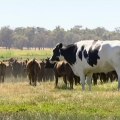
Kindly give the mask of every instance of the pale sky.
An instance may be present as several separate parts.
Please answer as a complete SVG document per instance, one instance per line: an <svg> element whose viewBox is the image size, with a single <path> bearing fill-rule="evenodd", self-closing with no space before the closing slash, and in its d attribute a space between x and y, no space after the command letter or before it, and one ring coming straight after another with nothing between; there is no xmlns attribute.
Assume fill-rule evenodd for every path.
<svg viewBox="0 0 120 120"><path fill-rule="evenodd" d="M114 28L119 27L120 27L120 0L0 0L0 27L6 26L10 26L11 28L22 27L28 27L26 26L33 27L43 27L47 29L52 30L58 25L65 29L69 29L75 26L76 25L82 25L84 29L86 27L87 27L92 29L98 27L104 27L109 30L114 30Z"/></svg>

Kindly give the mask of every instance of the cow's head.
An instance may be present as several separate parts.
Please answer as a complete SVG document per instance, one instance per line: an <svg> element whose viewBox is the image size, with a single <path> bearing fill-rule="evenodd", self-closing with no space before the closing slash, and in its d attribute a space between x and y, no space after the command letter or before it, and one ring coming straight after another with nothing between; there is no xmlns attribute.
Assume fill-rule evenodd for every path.
<svg viewBox="0 0 120 120"><path fill-rule="evenodd" d="M45 64L45 68L54 68L54 65L57 63L54 61L52 61L48 58L44 60L46 61Z"/></svg>
<svg viewBox="0 0 120 120"><path fill-rule="evenodd" d="M61 54L60 50L63 46L63 44L62 43L58 43L54 49L53 50L53 56L49 59L52 61L59 61L60 59Z"/></svg>

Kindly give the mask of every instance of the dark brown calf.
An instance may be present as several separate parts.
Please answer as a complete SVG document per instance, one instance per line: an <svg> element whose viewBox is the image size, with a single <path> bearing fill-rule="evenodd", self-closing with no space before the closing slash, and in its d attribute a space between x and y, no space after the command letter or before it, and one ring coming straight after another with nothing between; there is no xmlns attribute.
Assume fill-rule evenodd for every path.
<svg viewBox="0 0 120 120"><path fill-rule="evenodd" d="M92 77L93 77L93 84L96 85L97 85L97 80L100 79L101 83L102 85L102 83L106 83L110 80L112 82L115 80L119 79L118 78L116 71L110 71L112 72L105 73L101 72L103 73L94 73Z"/></svg>
<svg viewBox="0 0 120 120"><path fill-rule="evenodd" d="M40 70L41 69L39 64L37 60L33 59L34 60L30 60L27 64L27 69L28 77L30 81L30 85L32 85L32 82L35 87L36 85L36 83L38 78L38 74Z"/></svg>
<svg viewBox="0 0 120 120"><path fill-rule="evenodd" d="M0 63L0 82L4 82L4 78L6 70L6 66L5 63L1 62Z"/></svg>
<svg viewBox="0 0 120 120"><path fill-rule="evenodd" d="M112 83L114 81L117 80L118 80L118 76L116 72L117 71L110 71L112 72L108 72L107 75Z"/></svg>
<svg viewBox="0 0 120 120"><path fill-rule="evenodd" d="M45 82L46 81L45 76L45 64L44 60L40 61L39 62L41 69L39 73L38 79L39 83L40 81L44 81Z"/></svg>
<svg viewBox="0 0 120 120"><path fill-rule="evenodd" d="M41 70L39 74L38 81L43 81L44 82L50 80L50 81L54 80L54 73L53 68L45 68L45 66L46 64L44 60L40 61L39 60L40 67L41 65Z"/></svg>
<svg viewBox="0 0 120 120"><path fill-rule="evenodd" d="M92 78L94 86L95 85L97 85L97 81L99 78L100 74L98 73L93 73Z"/></svg>
<svg viewBox="0 0 120 120"><path fill-rule="evenodd" d="M15 79L16 78L21 77L22 64L20 60L19 62L16 58L11 64L12 64L12 73Z"/></svg>
<svg viewBox="0 0 120 120"><path fill-rule="evenodd" d="M63 77L63 80L67 87L67 80L68 80L70 84L70 88L73 89L73 79L74 75L72 70L68 63L64 61L56 62L52 62L48 60L50 59L46 59L46 63L45 68L53 68L55 73L55 87L57 87L58 81L58 77Z"/></svg>
<svg viewBox="0 0 120 120"><path fill-rule="evenodd" d="M7 61L3 63L6 65L5 77L11 77L12 75L12 66L10 62Z"/></svg>

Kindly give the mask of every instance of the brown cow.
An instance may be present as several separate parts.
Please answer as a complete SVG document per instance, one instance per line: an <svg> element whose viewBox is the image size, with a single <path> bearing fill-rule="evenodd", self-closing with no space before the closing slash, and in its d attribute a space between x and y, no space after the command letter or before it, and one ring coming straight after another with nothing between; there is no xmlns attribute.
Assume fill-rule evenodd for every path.
<svg viewBox="0 0 120 120"><path fill-rule="evenodd" d="M0 63L0 82L4 82L4 78L6 70L6 66L5 63L1 62Z"/></svg>
<svg viewBox="0 0 120 120"><path fill-rule="evenodd" d="M39 73L38 80L39 81L43 81L44 82L49 80L52 81L54 80L54 73L53 68L45 68L45 63L46 65L45 60L42 60L40 61L39 62L41 69Z"/></svg>
<svg viewBox="0 0 120 120"><path fill-rule="evenodd" d="M108 72L107 75L111 82L116 81L114 80L118 80L118 76L116 72L117 71L110 71L112 72Z"/></svg>
<svg viewBox="0 0 120 120"><path fill-rule="evenodd" d="M21 61L21 77L23 78L27 78L27 62L29 61L25 60L23 61Z"/></svg>
<svg viewBox="0 0 120 120"><path fill-rule="evenodd" d="M67 77L70 84L70 88L73 89L73 79L74 75L72 70L68 63L64 61L56 62L52 62L48 59L46 59L46 63L45 68L54 68L55 76L55 87L57 87L58 81L58 77L63 77L63 80L67 88L67 79L66 79Z"/></svg>
<svg viewBox="0 0 120 120"><path fill-rule="evenodd" d="M99 78L100 74L98 73L93 73L92 78L94 86L95 85L97 85L97 81Z"/></svg>
<svg viewBox="0 0 120 120"><path fill-rule="evenodd" d="M45 63L42 59L42 61L39 61L39 64L41 68L38 74L38 81L40 82L41 81L45 81Z"/></svg>
<svg viewBox="0 0 120 120"><path fill-rule="evenodd" d="M4 61L6 62L2 62L6 65L5 77L11 77L12 75L12 66L10 62L8 61Z"/></svg>
<svg viewBox="0 0 120 120"><path fill-rule="evenodd" d="M37 60L33 59L33 60L28 61L27 66L27 71L28 77L30 81L30 85L32 85L32 82L35 87L36 85L36 83L38 78L38 74L41 68Z"/></svg>
<svg viewBox="0 0 120 120"><path fill-rule="evenodd" d="M22 64L20 60L19 62L16 58L11 64L12 64L12 73L15 79L16 78L21 77Z"/></svg>
<svg viewBox="0 0 120 120"><path fill-rule="evenodd" d="M106 83L110 80L112 82L115 80L119 79L118 78L116 71L111 71L107 73L102 73L104 72L100 73L94 73L92 77L93 77L93 84L96 85L97 85L97 80L100 79L101 83L102 85L102 83Z"/></svg>

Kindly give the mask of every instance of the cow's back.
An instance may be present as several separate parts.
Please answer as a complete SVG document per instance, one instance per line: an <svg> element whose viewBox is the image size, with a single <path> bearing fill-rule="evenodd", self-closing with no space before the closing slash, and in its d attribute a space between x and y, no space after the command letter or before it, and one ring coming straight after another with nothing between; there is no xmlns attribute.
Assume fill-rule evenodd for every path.
<svg viewBox="0 0 120 120"><path fill-rule="evenodd" d="M114 70L114 64L118 65L117 64L118 58L120 61L120 41L94 41L96 42L92 41L82 41L77 43L76 43L78 48L77 50L76 57L76 61L75 65L72 66L73 70L75 73L76 74L80 74L78 73L79 69L84 70L84 71L86 74L90 72L106 72ZM90 49L94 51L94 50L99 47L98 51L93 52L93 55L90 56L89 53L90 53L89 51ZM84 46L84 50L82 52L82 59L80 59L79 54L82 47L83 46ZM90 64L89 61L91 60L93 64ZM85 51L85 49L88 56L86 55L84 51ZM92 58L89 57L93 56L92 57ZM96 60L95 58L96 56ZM91 53L92 55L92 52Z"/></svg>
<svg viewBox="0 0 120 120"><path fill-rule="evenodd" d="M28 62L27 65L27 71L34 74L35 74L36 72L37 74L40 69L40 65L39 64L36 60L32 60Z"/></svg>

